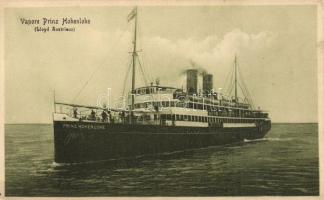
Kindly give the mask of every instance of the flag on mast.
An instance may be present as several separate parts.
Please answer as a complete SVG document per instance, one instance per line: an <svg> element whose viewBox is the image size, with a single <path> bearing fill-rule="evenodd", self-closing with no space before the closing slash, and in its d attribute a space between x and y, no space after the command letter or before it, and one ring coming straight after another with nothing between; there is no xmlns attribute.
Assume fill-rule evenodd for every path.
<svg viewBox="0 0 324 200"><path fill-rule="evenodd" d="M127 17L127 20L128 22L132 20L137 14L137 7L135 7L129 14Z"/></svg>

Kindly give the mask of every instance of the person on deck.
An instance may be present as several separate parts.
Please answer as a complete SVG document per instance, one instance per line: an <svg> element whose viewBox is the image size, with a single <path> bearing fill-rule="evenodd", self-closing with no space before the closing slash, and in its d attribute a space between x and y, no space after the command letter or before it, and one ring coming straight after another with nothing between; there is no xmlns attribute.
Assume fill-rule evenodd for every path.
<svg viewBox="0 0 324 200"><path fill-rule="evenodd" d="M73 114L74 118L78 118L78 112L77 108L74 108L73 110Z"/></svg>
<svg viewBox="0 0 324 200"><path fill-rule="evenodd" d="M95 120L96 118L96 114L94 110L93 111L92 109L91 114L90 116L91 120Z"/></svg>
<svg viewBox="0 0 324 200"><path fill-rule="evenodd" d="M110 123L114 123L114 120L113 122L111 111L110 110L108 111L109 121Z"/></svg>
<svg viewBox="0 0 324 200"><path fill-rule="evenodd" d="M103 122L107 122L107 116L108 116L105 110L103 110L101 116L102 114L102 120Z"/></svg>
<svg viewBox="0 0 324 200"><path fill-rule="evenodd" d="M125 116L126 118L125 113L123 110L120 114L120 118L123 124L125 123Z"/></svg>

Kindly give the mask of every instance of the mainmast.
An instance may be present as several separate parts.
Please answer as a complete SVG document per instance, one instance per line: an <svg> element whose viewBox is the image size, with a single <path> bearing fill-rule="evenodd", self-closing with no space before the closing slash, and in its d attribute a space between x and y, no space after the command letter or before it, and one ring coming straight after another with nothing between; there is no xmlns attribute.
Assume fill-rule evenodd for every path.
<svg viewBox="0 0 324 200"><path fill-rule="evenodd" d="M235 102L237 103L238 102L237 89L237 59L235 54L234 68L235 78Z"/></svg>

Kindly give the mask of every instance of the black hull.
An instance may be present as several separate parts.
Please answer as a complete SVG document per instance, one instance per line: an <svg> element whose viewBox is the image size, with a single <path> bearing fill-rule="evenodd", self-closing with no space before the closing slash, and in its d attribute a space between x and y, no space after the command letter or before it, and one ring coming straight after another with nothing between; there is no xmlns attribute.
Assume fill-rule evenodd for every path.
<svg viewBox="0 0 324 200"><path fill-rule="evenodd" d="M255 139L262 138L270 130L271 126L270 122L265 122L258 127L223 128L217 127L211 127L207 128L162 126L144 125L108 124L101 123L77 122L68 122L54 121L55 162L60 163L75 163L95 161L135 157L142 155L146 155L159 154L167 152L182 151L189 149L228 144L242 141L245 139Z"/></svg>

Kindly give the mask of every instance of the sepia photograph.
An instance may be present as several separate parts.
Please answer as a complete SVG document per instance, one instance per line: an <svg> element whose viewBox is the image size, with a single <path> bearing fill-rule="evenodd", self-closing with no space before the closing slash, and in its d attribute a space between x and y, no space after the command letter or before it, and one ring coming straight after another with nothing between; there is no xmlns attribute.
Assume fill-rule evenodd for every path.
<svg viewBox="0 0 324 200"><path fill-rule="evenodd" d="M319 41L322 5L316 1L296 4L261 4L227 2L220 4L216 1L196 3L144 3L135 2L82 5L77 4L54 6L3 6L3 100L4 176L1 180L5 190L0 191L0 197L254 197L320 196L320 105L322 72L319 47L324 41Z"/></svg>

